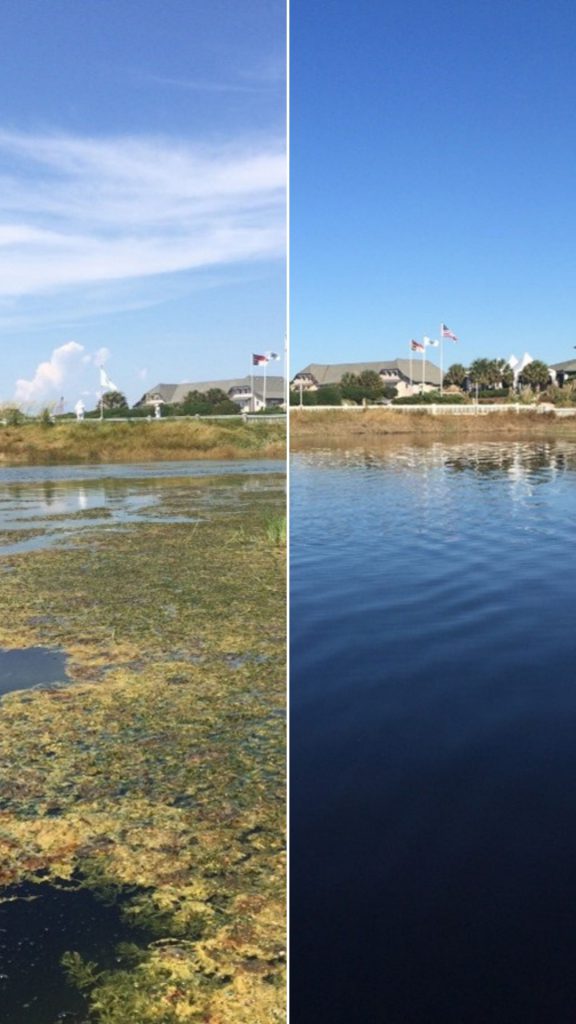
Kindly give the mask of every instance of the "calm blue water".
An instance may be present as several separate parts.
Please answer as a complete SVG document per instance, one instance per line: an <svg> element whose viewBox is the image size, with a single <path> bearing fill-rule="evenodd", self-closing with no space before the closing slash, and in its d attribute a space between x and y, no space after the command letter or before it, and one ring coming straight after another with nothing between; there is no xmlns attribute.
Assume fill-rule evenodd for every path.
<svg viewBox="0 0 576 1024"><path fill-rule="evenodd" d="M576 583L576 446L509 443L295 455L291 475L291 644L292 1024L572 1024L576 1019L576 636L574 627Z"/></svg>

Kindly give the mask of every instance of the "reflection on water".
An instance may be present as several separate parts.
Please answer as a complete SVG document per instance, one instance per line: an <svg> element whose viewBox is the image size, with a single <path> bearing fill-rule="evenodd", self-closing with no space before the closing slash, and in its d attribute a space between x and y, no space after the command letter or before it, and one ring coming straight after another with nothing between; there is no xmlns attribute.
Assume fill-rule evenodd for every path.
<svg viewBox="0 0 576 1024"><path fill-rule="evenodd" d="M297 465L325 468L331 466L353 465L401 471L406 468L423 469L442 468L486 474L493 472L519 474L526 476L538 476L538 471L543 470L543 479L548 479L550 474L576 468L576 446L567 442L526 442L512 441L507 443L482 441L453 444L430 442L426 444L405 444L388 440L367 447L363 444L352 447L336 446L298 453L293 459Z"/></svg>
<svg viewBox="0 0 576 1024"><path fill-rule="evenodd" d="M239 513L246 505L249 495L269 488L267 477L283 469L283 463L276 460L246 460L241 462L200 464L196 462L76 467L16 467L0 469L0 554L12 554L62 543L65 536L83 528L156 521L160 515L164 522L191 522L215 508L226 506ZM184 479L210 482L210 487L198 489L193 501L181 502L177 512L168 517L161 512L161 500L167 487Z"/></svg>
<svg viewBox="0 0 576 1024"><path fill-rule="evenodd" d="M1 467L0 478L6 484L32 483L37 482L85 481L106 479L135 480L182 477L202 478L206 477L237 476L274 472L283 472L285 463L281 460L246 460L232 461L208 460L204 462L194 461L153 462L124 464L120 463L73 466L25 466Z"/></svg>
<svg viewBox="0 0 576 1024"><path fill-rule="evenodd" d="M291 604L292 868L293 920L301 922L292 939L293 1016L300 1024L382 1021L386 1024L572 1024L576 1011L576 702L572 605L576 567L573 526L576 509L576 446L568 444L485 444L402 446L300 454L294 457L291 479Z"/></svg>
<svg viewBox="0 0 576 1024"><path fill-rule="evenodd" d="M65 666L66 660L64 654L60 651L39 647L8 650L0 650L0 696L11 691L26 689L39 685L43 686L66 681L68 679Z"/></svg>

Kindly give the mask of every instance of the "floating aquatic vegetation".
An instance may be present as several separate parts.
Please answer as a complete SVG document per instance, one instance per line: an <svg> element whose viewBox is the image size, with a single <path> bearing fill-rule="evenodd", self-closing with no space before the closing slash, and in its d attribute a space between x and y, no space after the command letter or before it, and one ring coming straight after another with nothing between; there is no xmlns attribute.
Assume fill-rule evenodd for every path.
<svg viewBox="0 0 576 1024"><path fill-rule="evenodd" d="M0 625L0 642L5 648L44 644L65 651L71 683L66 688L7 694L0 707L0 885L11 886L42 881L79 886L114 904L122 892L121 912L125 922L147 936L128 959L83 968L80 949L68 949L67 972L81 978L93 1021L115 1024L203 1020L218 1024L272 1024L282 1018L284 867L284 651L285 593L281 551L265 542L266 523L284 507L282 479L262 494L231 488L230 503L241 494L245 507L240 515L230 516L225 502L217 502L204 522L141 522L125 528L86 529L69 549L51 548L6 558L13 572L0 574L0 597L11 618ZM168 520L176 507L193 506L199 489L182 480L166 489L161 506Z"/></svg>
<svg viewBox="0 0 576 1024"><path fill-rule="evenodd" d="M78 1021L86 1019L87 1004L80 992L87 987L88 975L93 983L96 972L115 967L126 948L144 940L146 936L121 917L122 892L114 905L106 904L89 891L70 884L27 883L5 890L0 902L0 1005L3 1020L21 1024L35 1024L44 1019L53 1024L57 1020ZM60 966L64 957L70 966L70 974L77 968L78 987L70 987ZM79 963L96 964L96 958L100 964L80 971ZM68 952L71 944L79 946L83 954Z"/></svg>

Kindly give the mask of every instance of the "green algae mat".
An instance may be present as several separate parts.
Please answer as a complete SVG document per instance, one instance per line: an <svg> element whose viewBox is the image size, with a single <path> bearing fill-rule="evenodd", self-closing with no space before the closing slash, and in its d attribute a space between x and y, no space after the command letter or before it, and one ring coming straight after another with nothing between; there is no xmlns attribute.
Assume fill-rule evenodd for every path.
<svg viewBox="0 0 576 1024"><path fill-rule="evenodd" d="M88 890L101 900L115 905L139 938L103 965L69 948L60 967L86 998L83 1020L105 1024L173 1024L190 1021L211 1024L274 1024L284 1019L285 620L284 479L278 474L266 474L266 486L247 487L247 478L226 481L226 500L209 500L217 483L209 478L167 480L155 520L92 527L89 523L60 545L3 556L0 565L0 648L49 647L65 652L68 680L61 685L9 692L0 703L0 899L11 900L24 887Z"/></svg>

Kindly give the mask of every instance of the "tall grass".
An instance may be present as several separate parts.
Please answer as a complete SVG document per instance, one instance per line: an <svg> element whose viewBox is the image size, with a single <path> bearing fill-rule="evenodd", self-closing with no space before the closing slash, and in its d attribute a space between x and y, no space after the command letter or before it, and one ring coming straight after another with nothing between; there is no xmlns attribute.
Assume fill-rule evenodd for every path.
<svg viewBox="0 0 576 1024"><path fill-rule="evenodd" d="M287 519L286 515L273 515L267 521L265 525L265 530L267 542L272 546L279 547L285 547L287 542Z"/></svg>
<svg viewBox="0 0 576 1024"><path fill-rule="evenodd" d="M523 412L519 414L514 410L474 415L455 415L438 411L437 416L424 411L401 412L393 410L369 409L365 411L332 410L324 412L302 410L291 416L290 431L292 448L302 444L318 444L337 438L341 441L353 438L409 435L413 437L426 438L457 439L461 437L501 436L518 437L542 436L576 438L576 420L564 420L555 417L554 413Z"/></svg>
<svg viewBox="0 0 576 1024"><path fill-rule="evenodd" d="M159 422L128 421L124 423L92 422L78 423L71 421L57 423L49 430L38 423L0 427L0 460L6 463L66 463L201 459L229 459L251 457L265 457L282 458L285 454L285 422L263 421L255 423L209 423L201 421Z"/></svg>

